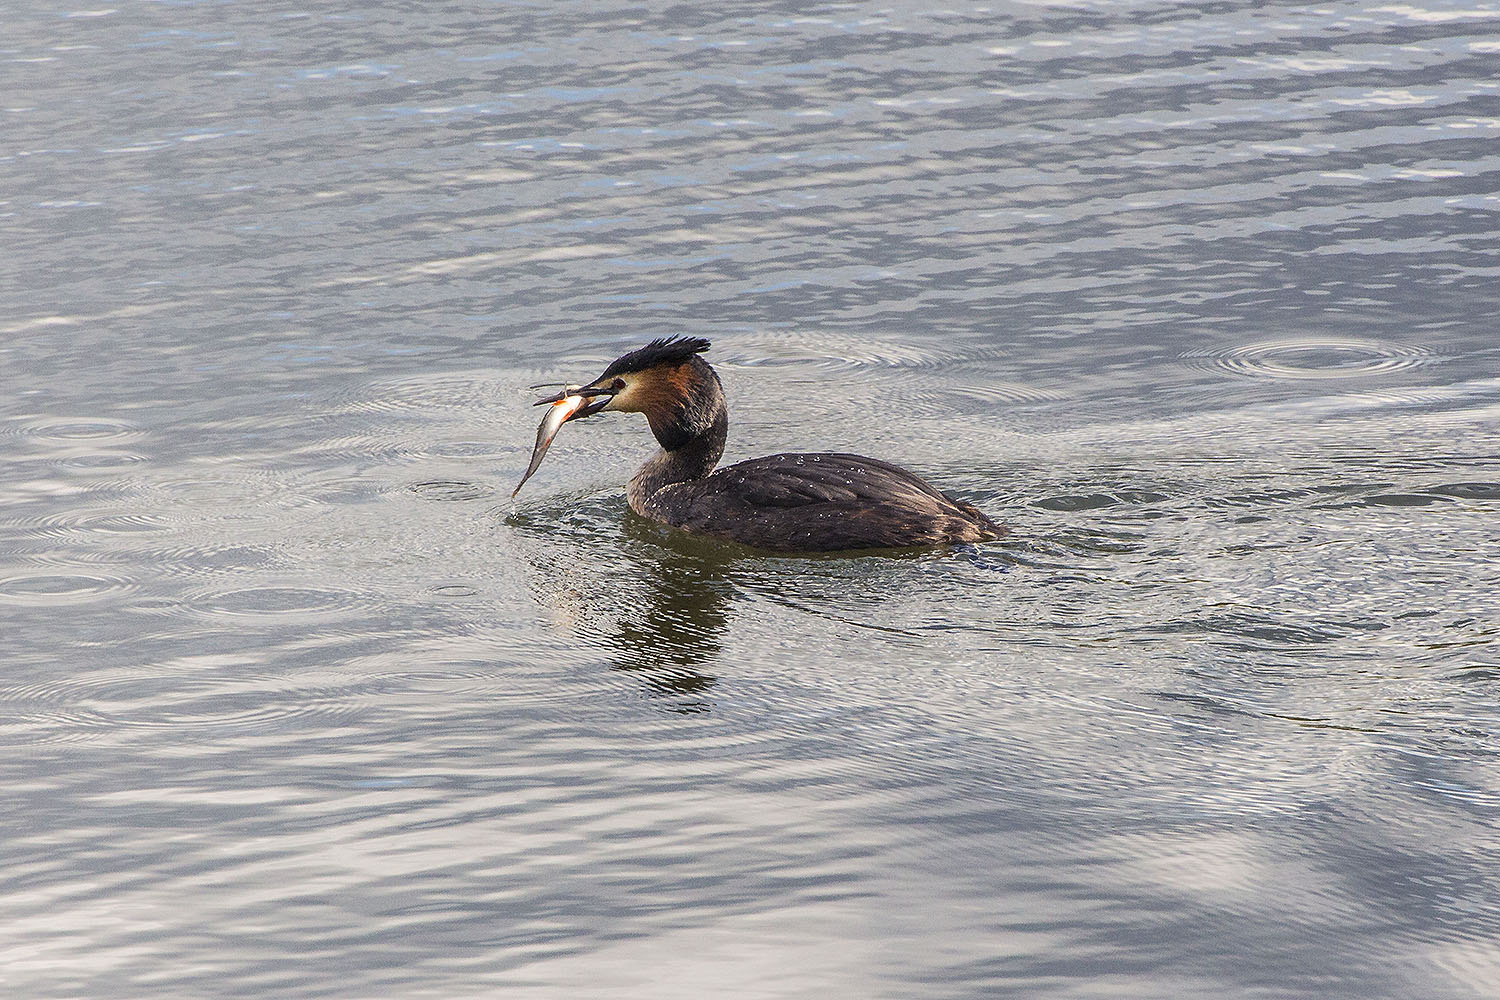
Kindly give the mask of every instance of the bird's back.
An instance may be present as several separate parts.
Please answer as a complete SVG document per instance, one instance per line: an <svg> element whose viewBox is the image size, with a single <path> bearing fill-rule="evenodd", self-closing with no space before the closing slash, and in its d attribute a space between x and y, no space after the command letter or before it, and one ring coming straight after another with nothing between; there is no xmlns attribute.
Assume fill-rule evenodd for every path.
<svg viewBox="0 0 1500 1000"><path fill-rule="evenodd" d="M728 466L704 478L666 486L648 498L641 513L689 531L716 536L756 547L784 551L829 551L953 544L999 537L1005 531L973 506L948 496L905 469L875 459L842 453L777 454Z"/></svg>

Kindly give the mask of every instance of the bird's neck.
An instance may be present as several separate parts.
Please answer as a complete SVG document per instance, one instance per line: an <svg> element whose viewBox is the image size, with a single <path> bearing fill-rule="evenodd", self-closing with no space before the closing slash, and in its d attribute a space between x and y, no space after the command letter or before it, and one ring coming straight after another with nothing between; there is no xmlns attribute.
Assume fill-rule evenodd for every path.
<svg viewBox="0 0 1500 1000"><path fill-rule="evenodd" d="M680 437L657 432L658 439L663 442L663 448L639 470L631 482L628 493L631 506L639 512L644 513L652 495L665 486L704 478L710 474L722 455L727 435L728 422L727 409L720 395L710 421L705 428L684 440ZM658 430L653 422L653 432ZM676 447L666 447L669 442Z"/></svg>

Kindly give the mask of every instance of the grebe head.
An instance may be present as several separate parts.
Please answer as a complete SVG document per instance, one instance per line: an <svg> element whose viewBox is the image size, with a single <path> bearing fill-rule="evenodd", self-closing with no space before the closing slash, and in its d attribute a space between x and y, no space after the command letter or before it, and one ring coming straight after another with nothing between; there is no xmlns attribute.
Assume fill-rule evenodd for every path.
<svg viewBox="0 0 1500 1000"><path fill-rule="evenodd" d="M724 410L723 390L713 369L698 356L711 347L707 339L673 337L656 340L613 361L599 378L581 388L567 389L537 401L537 405L552 404L572 395L589 401L566 418L572 420L607 411L644 413L658 442L669 451L682 446L712 429Z"/></svg>

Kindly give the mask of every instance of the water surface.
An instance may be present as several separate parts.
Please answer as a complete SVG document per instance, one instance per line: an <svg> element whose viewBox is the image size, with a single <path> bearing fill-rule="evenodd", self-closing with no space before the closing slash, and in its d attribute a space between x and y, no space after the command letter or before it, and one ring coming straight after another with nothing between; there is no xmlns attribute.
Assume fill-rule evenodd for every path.
<svg viewBox="0 0 1500 1000"><path fill-rule="evenodd" d="M1500 258L1500 9L1491 4L1021 3L933 10L922 4L540 5L462 1L325 10L291 4L141 3L85 9L23 4L0 39L0 230L0 714L5 847L0 974L8 996L646 997L1490 997L1500 993L1500 544ZM683 538L631 517L621 486L652 447L644 426L621 416L568 427L516 502L537 419L528 383L592 378L617 353L673 332L709 337L732 405L730 461L781 450L851 450L906 464L1011 525L1010 537L971 552L819 559L763 556Z"/></svg>

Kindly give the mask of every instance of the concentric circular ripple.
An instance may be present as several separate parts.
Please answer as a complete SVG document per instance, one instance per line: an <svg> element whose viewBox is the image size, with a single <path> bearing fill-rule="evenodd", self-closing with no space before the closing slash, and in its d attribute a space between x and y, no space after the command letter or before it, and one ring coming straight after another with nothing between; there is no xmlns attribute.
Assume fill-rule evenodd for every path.
<svg viewBox="0 0 1500 1000"><path fill-rule="evenodd" d="M190 604L193 610L203 615L216 618L309 620L330 617L342 617L366 603L360 594L348 591L322 588L279 586L268 586L244 589L206 592L192 598Z"/></svg>
<svg viewBox="0 0 1500 1000"><path fill-rule="evenodd" d="M126 421L105 418L87 417L44 417L25 421L18 429L21 434L40 440L60 444L86 444L117 443L138 437L143 433L140 428Z"/></svg>
<svg viewBox="0 0 1500 1000"><path fill-rule="evenodd" d="M434 442L428 445L418 453L421 457L461 459L490 459L504 454L506 450L495 441L452 440Z"/></svg>
<svg viewBox="0 0 1500 1000"><path fill-rule="evenodd" d="M366 386L356 399L351 400L349 408L356 412L380 412L458 410L481 410L512 394L517 387L499 374L486 378L469 373L439 373L434 374L376 381Z"/></svg>
<svg viewBox="0 0 1500 1000"><path fill-rule="evenodd" d="M153 480L140 484L139 502L153 509L174 509L180 507L203 509L228 509L238 512L276 506L282 502L286 494L285 477L262 469L239 468L225 471L222 476L213 478L193 477Z"/></svg>
<svg viewBox="0 0 1500 1000"><path fill-rule="evenodd" d="M269 545L240 543L228 540L200 540L180 542L142 551L139 557L142 561L174 576L200 577L241 572L270 565L276 557L276 550Z"/></svg>
<svg viewBox="0 0 1500 1000"><path fill-rule="evenodd" d="M476 596L479 590L469 585L453 583L432 587L429 592L436 596L447 598L464 598Z"/></svg>
<svg viewBox="0 0 1500 1000"><path fill-rule="evenodd" d="M384 484L367 476L353 475L334 475L323 477L311 477L290 482L280 502L287 507L299 507L309 505L354 505L372 502L379 499L385 491Z"/></svg>
<svg viewBox="0 0 1500 1000"><path fill-rule="evenodd" d="M452 481L442 480L416 483L409 486L410 491L425 500L443 502L470 501L483 499L493 496L496 491L491 487L483 484L461 481Z"/></svg>
<svg viewBox="0 0 1500 1000"><path fill-rule="evenodd" d="M832 331L759 331L716 346L717 354L712 360L734 366L751 367L804 363L835 370L869 368L938 369L959 363L1000 356L1001 352L989 345L965 342L959 349L929 340L888 340L867 335Z"/></svg>
<svg viewBox="0 0 1500 1000"><path fill-rule="evenodd" d="M1433 356L1426 349L1414 346L1354 339L1289 339L1254 343L1216 352L1189 356L1189 360L1196 362L1211 370L1243 377L1283 379L1343 379L1385 375L1427 363Z"/></svg>
<svg viewBox="0 0 1500 1000"><path fill-rule="evenodd" d="M55 464L59 467L87 472L124 468L147 461L147 456L134 452L104 450L64 456L55 459Z"/></svg>
<svg viewBox="0 0 1500 1000"><path fill-rule="evenodd" d="M1067 398L1061 393L1050 389L1013 382L1004 382L996 381L980 384L954 386L949 390L952 394L970 398L986 403L1014 403L1055 402Z"/></svg>
<svg viewBox="0 0 1500 1000"><path fill-rule="evenodd" d="M170 530L170 525L156 514L143 511L74 510L45 515L36 519L32 530L37 535L47 537L98 536L122 536L158 533Z"/></svg>
<svg viewBox="0 0 1500 1000"><path fill-rule="evenodd" d="M80 573L45 573L39 574L14 575L0 578L0 604L35 606L68 605L99 601L127 591L134 586L132 582L122 578Z"/></svg>
<svg viewBox="0 0 1500 1000"><path fill-rule="evenodd" d="M196 731L222 736L227 732L262 730L303 718L321 719L353 713L354 690L343 685L289 685L284 679L242 674L231 676L186 676L130 679L67 679L48 684L15 685L0 689L0 745L25 745L85 742L129 730L166 730L183 734Z"/></svg>

